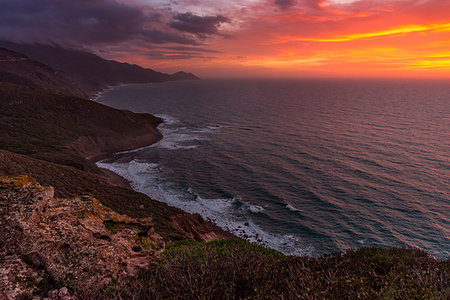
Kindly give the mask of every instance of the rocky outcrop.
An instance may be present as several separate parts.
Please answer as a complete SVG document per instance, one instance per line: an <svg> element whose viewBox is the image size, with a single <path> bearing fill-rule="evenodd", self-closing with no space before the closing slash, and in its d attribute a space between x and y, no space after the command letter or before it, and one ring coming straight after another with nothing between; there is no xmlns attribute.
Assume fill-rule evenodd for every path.
<svg viewBox="0 0 450 300"><path fill-rule="evenodd" d="M68 287L70 292L78 294L92 290L97 290L113 282L117 284L123 278L134 275L142 268L147 268L151 258L163 250L165 246L163 239L154 229L152 218L137 219L117 213L99 203L96 199L88 195L67 199L54 198L54 191L52 187L43 187L33 178L26 176L0 178L0 298L10 299L19 296L47 295L50 290L57 288ZM67 299L71 296L63 290Z"/></svg>
<svg viewBox="0 0 450 300"><path fill-rule="evenodd" d="M179 231L184 233L184 235L193 240L207 242L220 239L237 238L232 234L225 231L208 221L206 221L198 214L181 213L171 216L171 225Z"/></svg>

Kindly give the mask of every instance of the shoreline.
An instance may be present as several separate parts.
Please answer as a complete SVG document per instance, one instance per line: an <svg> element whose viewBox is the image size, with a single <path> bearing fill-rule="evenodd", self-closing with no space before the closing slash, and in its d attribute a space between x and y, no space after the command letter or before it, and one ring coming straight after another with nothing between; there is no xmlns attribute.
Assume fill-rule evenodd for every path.
<svg viewBox="0 0 450 300"><path fill-rule="evenodd" d="M157 124L155 128L158 134L153 135L148 137L144 142L132 145L132 146L120 149L116 149L113 151L106 151L99 153L90 154L84 157L85 159L90 161L94 163L102 172L103 178L113 185L118 186L129 189L134 191L130 183L127 179L120 175L110 170L103 168L97 166L97 163L108 158L112 158L114 154L126 151L131 151L152 145L158 142L163 139L163 135L158 129L159 124ZM131 85L129 84L119 84L115 85L111 85L92 93L88 99L97 103L110 107L110 106L104 104L97 101L98 98L104 93L117 87Z"/></svg>
<svg viewBox="0 0 450 300"><path fill-rule="evenodd" d="M152 83L156 83L154 82L149 82L147 83L124 83L113 85L109 85L97 91L93 92L88 95L88 100L95 101L93 102L101 103L96 101L102 94L115 88L124 86L137 85L143 84L144 85Z"/></svg>
<svg viewBox="0 0 450 300"><path fill-rule="evenodd" d="M116 153L127 151L132 151L137 149L141 149L141 148L150 146L158 142L163 139L163 135L157 128L155 128L160 134L159 136L155 135L153 138L149 138L148 142L142 145L135 147L130 147L125 149L121 149L117 151L108 151L96 154L89 155L84 158L94 163L102 172L103 177L109 182L114 185L136 191L132 187L130 182L122 176L110 170L104 168L98 167L97 163L109 158L113 158Z"/></svg>

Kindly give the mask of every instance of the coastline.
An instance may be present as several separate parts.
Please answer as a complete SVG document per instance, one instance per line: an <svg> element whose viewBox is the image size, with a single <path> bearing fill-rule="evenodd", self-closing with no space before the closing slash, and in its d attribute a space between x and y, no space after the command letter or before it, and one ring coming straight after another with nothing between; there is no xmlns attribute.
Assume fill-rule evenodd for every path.
<svg viewBox="0 0 450 300"><path fill-rule="evenodd" d="M148 83L125 83L113 85L108 85L105 87L97 91L93 92L89 94L87 99L93 101L97 102L96 100L104 93L113 89L117 87L127 86L131 85L142 84L147 84L152 83L150 82Z"/></svg>
<svg viewBox="0 0 450 300"><path fill-rule="evenodd" d="M97 165L97 166L102 172L103 177L109 182L114 185L133 190L130 183L127 179L120 175L110 170L104 168L98 167L97 163L103 160L113 157L115 153L126 151L131 151L145 147L147 147L160 141L163 137L162 133L155 127L159 135L155 135L151 136L146 140L142 143L136 143L129 147L115 151L108 151L96 154L92 154L84 157L86 159L92 162Z"/></svg>
<svg viewBox="0 0 450 300"><path fill-rule="evenodd" d="M138 143L136 142L125 148L108 151L103 151L103 152L84 155L84 158L96 164L101 161L112 157L116 153L126 151L131 151L152 145L160 141L163 137L162 133L157 128L159 124L157 124L155 129L158 134L149 136L143 139L143 141ZM110 170L96 166L102 171L103 178L113 185L133 190L132 186L128 180L122 176ZM117 85L109 85L89 95L88 100L104 105L106 105L96 101L100 96L107 91L122 86L131 85L129 84L119 84Z"/></svg>

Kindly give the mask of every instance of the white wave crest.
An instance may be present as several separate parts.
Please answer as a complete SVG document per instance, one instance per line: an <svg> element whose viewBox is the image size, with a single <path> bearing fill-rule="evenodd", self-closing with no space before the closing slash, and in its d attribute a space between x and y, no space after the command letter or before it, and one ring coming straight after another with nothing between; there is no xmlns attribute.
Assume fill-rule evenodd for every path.
<svg viewBox="0 0 450 300"><path fill-rule="evenodd" d="M250 205L248 208L249 211L256 214L257 213L258 213L264 210L265 209L261 206L257 205Z"/></svg>
<svg viewBox="0 0 450 300"><path fill-rule="evenodd" d="M287 204L286 206L287 210L288 208L289 210L294 212L299 211L299 210L292 206L293 205Z"/></svg>
<svg viewBox="0 0 450 300"><path fill-rule="evenodd" d="M252 221L252 214L258 213L265 208L257 205L244 205L240 197L208 199L200 196L190 187L184 190L180 190L174 189L172 184L164 178L161 168L158 163L150 163L137 160L133 160L128 163L114 163L97 162L98 166L112 171L122 176L127 179L135 190L143 193L156 200L161 201L190 213L199 213L202 217L215 223L217 226L251 242L255 242L277 250L288 255L312 255L314 250L311 246L305 248L301 240L293 235L282 235L266 231ZM242 207L247 208L242 211Z"/></svg>

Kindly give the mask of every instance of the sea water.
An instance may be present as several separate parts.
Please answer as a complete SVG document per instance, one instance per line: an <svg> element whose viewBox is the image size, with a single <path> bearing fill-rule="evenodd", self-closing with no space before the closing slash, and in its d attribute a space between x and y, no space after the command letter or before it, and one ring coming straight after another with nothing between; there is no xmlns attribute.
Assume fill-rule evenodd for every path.
<svg viewBox="0 0 450 300"><path fill-rule="evenodd" d="M292 255L318 255L365 246L422 248L437 257L446 258L450 257L450 81L392 80L339 80L335 79L265 80L207 80L128 85L114 88L101 94L95 101L117 108L155 114L165 120L159 127L165 138L156 144L129 152L115 154L113 158L100 162L99 166L112 170L129 180L135 189L153 198L192 213L197 213L236 235Z"/></svg>

